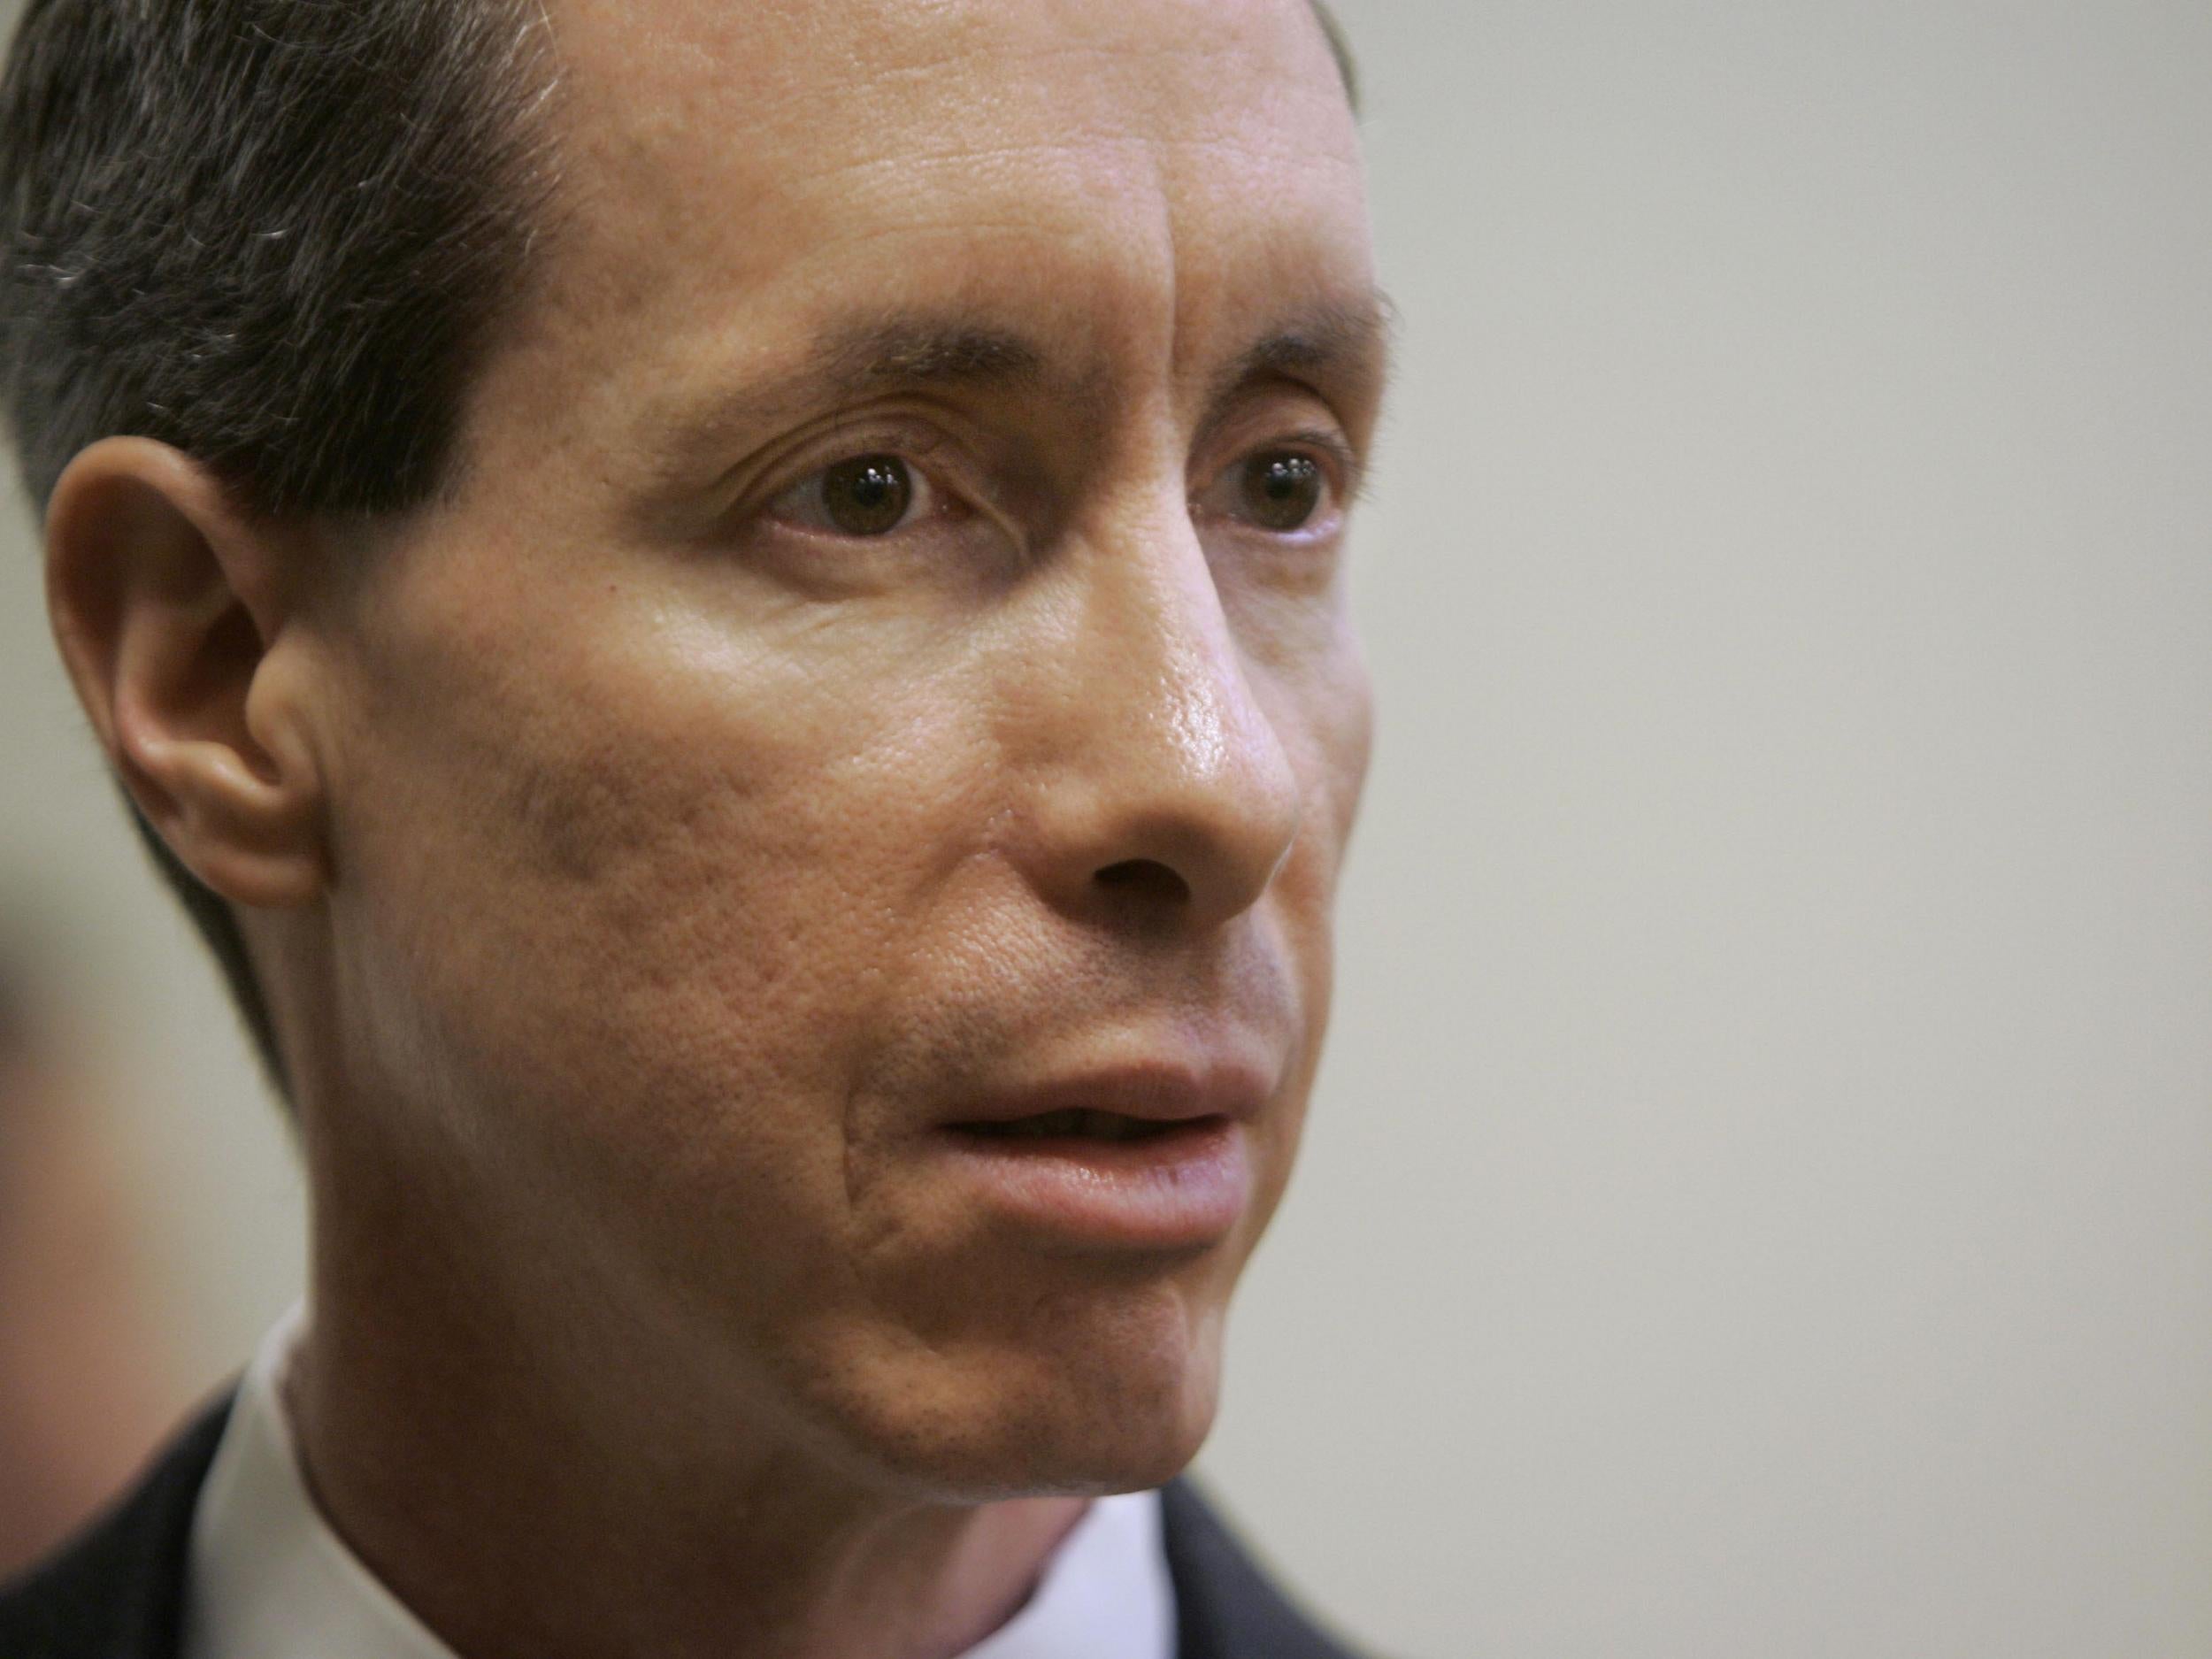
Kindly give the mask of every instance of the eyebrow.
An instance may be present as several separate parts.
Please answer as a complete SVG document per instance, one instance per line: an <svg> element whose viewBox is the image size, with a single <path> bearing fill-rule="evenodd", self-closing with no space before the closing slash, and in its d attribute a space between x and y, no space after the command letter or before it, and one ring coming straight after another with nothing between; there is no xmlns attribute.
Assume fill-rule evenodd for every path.
<svg viewBox="0 0 2212 1659"><path fill-rule="evenodd" d="M834 392L857 396L882 385L940 386L982 383L1033 385L1045 379L1045 357L1031 342L1010 331L960 319L895 316L839 326L818 342L811 355L815 373Z"/></svg>
<svg viewBox="0 0 2212 1659"><path fill-rule="evenodd" d="M960 320L898 316L836 327L815 349L816 374L837 393L856 397L884 385L927 386L985 383L1035 388L1049 380L1046 355L1027 339L1010 331ZM1243 391L1271 380L1353 380L1378 387L1386 375L1395 308L1379 288L1355 296L1328 299L1299 312L1242 350L1215 379L1207 404L1210 417Z"/></svg>
<svg viewBox="0 0 2212 1659"><path fill-rule="evenodd" d="M1394 304L1380 289L1371 289L1358 296L1326 300L1297 315L1245 349L1216 377L1207 404L1207 424L1218 420L1241 395L1270 381L1301 380L1342 387L1371 397L1378 395L1387 376L1396 312Z"/></svg>

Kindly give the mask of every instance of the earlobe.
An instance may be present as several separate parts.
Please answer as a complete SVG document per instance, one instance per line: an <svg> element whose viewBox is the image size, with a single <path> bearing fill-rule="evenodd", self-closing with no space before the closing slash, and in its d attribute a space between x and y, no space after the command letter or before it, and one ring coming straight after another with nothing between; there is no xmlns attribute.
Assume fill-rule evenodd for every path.
<svg viewBox="0 0 2212 1659"><path fill-rule="evenodd" d="M48 604L60 652L93 728L134 803L180 861L213 891L242 906L284 909L311 902L325 887L319 770L308 733L294 619L287 605L280 536L241 513L207 468L170 447L138 438L106 439L79 454L57 484L48 508L45 541Z"/></svg>

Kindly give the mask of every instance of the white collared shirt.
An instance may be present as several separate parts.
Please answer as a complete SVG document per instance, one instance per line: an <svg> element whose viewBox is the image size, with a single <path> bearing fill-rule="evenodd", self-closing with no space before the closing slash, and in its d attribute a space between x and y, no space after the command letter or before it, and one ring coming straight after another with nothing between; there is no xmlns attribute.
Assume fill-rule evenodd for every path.
<svg viewBox="0 0 2212 1659"><path fill-rule="evenodd" d="M457 1659L342 1543L317 1509L304 1485L283 1402L281 1378L305 1325L303 1310L296 1307L268 1333L243 1379L196 1510L191 1536L182 1659ZM1011 1621L963 1655L963 1659L1171 1659L1173 1650L1173 1594L1162 1548L1158 1494L1148 1491L1095 1501L1054 1554L1033 1595Z"/></svg>

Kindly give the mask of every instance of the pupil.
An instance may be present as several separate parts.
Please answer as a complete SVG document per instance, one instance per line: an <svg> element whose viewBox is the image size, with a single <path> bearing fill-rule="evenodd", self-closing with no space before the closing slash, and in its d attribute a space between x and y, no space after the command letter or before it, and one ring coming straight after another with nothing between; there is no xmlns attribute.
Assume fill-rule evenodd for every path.
<svg viewBox="0 0 2212 1659"><path fill-rule="evenodd" d="M824 477L823 499L826 515L838 530L855 536L881 535L896 527L905 516L913 497L913 483L905 464L894 456L876 455L843 461L829 468Z"/></svg>
<svg viewBox="0 0 2212 1659"><path fill-rule="evenodd" d="M1320 503L1322 481L1319 465L1311 457L1286 453L1260 458L1247 473L1244 492L1255 519L1264 527L1280 532L1302 528L1312 517Z"/></svg>

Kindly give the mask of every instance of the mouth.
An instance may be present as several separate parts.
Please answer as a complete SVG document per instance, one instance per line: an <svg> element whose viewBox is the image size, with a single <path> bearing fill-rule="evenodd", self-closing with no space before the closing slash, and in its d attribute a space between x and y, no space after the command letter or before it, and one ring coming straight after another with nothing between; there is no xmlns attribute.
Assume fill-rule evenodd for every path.
<svg viewBox="0 0 2212 1659"><path fill-rule="evenodd" d="M953 1133L985 1140L1032 1143L1071 1142L1111 1144L1157 1141L1224 1122L1218 1114L1172 1120L1148 1118L1110 1110L1071 1108L1005 1120L980 1120L948 1125Z"/></svg>
<svg viewBox="0 0 2212 1659"><path fill-rule="evenodd" d="M1250 1125L1272 1091L1272 1076L1263 1068L1227 1066L1209 1070L1151 1070L1089 1074L973 1102L961 1117L942 1122L927 1139L967 1202L1022 1229L1088 1247L1134 1250L1187 1250L1217 1244L1236 1230L1249 1207L1255 1185Z"/></svg>

